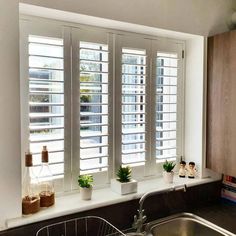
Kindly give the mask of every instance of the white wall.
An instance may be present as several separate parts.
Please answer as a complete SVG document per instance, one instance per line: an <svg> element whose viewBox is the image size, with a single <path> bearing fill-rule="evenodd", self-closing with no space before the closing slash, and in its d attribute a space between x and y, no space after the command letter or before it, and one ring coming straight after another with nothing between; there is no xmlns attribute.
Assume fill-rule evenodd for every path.
<svg viewBox="0 0 236 236"><path fill-rule="evenodd" d="M227 22L233 11L233 7L236 7L236 0L127 0L50 0L19 0L23 3L33 4L55 9L73 12L122 21L160 28L201 35L207 36L222 32L227 31Z"/></svg>
<svg viewBox="0 0 236 236"><path fill-rule="evenodd" d="M204 113L204 96L203 98L204 90L204 50L205 46L203 37L197 37L199 38L191 39L186 41L186 63L185 86L185 143L185 158L187 162L191 161L195 162L200 175L202 178L202 172L203 168L199 168L204 164L202 159L198 158L203 156L204 125L203 121Z"/></svg>
<svg viewBox="0 0 236 236"><path fill-rule="evenodd" d="M19 30L18 23L19 25L18 16L18 1L14 0L8 1L4 0L0 0L0 79L1 83L0 90L0 163L0 231L4 224L4 219L19 215L21 210L21 181L20 164L21 166L20 157L20 128L19 79Z"/></svg>
<svg viewBox="0 0 236 236"><path fill-rule="evenodd" d="M155 27L196 34L205 35L218 33L227 30L227 26L226 21L233 11L232 8L235 1L231 0L148 0L53 0L21 0L21 2L59 9L59 10L70 11L100 17ZM0 0L0 75L1 79L0 94L0 163L0 230L4 219L19 216L21 213L21 200L20 147L20 141L19 80L19 59L18 55L19 51L18 20L18 0ZM198 127L188 126L188 136ZM189 71L186 78L198 79L198 76L192 77ZM198 109L202 109L202 101L199 99ZM187 114L190 118L197 119L191 116L190 109ZM202 81L199 81L199 86L202 87ZM191 148L185 151L190 154ZM200 140L201 136L198 136L196 141ZM202 66L202 61L199 65Z"/></svg>

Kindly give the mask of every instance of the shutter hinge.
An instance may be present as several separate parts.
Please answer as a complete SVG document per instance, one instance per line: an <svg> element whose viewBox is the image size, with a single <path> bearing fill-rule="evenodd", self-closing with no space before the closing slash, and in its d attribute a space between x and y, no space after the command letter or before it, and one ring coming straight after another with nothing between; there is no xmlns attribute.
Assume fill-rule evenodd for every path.
<svg viewBox="0 0 236 236"><path fill-rule="evenodd" d="M185 51L183 49L182 51L182 59L184 59L185 55Z"/></svg>

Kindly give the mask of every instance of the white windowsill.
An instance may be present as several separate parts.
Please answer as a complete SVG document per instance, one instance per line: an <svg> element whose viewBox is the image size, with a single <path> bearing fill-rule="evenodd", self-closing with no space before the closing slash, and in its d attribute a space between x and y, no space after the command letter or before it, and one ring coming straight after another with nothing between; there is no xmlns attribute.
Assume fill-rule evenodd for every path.
<svg viewBox="0 0 236 236"><path fill-rule="evenodd" d="M89 210L96 208L102 207L127 201L140 198L146 192L159 189L160 191L168 188L172 186L180 186L185 184L189 187L202 184L213 182L221 179L214 177L201 179L197 178L196 179L182 178L175 176L173 184L165 184L162 178L156 178L149 180L142 181L138 183L138 192L133 194L124 195L120 195L114 192L110 188L106 188L95 190L93 192L92 200L88 201L84 201L80 199L80 193L74 193L69 195L58 197L56 198L56 202L54 206L47 209L44 209L37 213L33 215L27 216L23 216L18 218L12 219L7 220L7 229L12 228L53 218Z"/></svg>

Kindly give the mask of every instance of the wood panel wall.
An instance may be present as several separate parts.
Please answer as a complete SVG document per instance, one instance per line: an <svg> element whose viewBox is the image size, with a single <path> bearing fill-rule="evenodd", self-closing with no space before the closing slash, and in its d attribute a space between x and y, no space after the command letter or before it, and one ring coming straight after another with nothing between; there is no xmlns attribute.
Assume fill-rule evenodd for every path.
<svg viewBox="0 0 236 236"><path fill-rule="evenodd" d="M233 176L236 176L236 31L232 31L211 37L208 40L208 58L207 107L207 167L215 171Z"/></svg>

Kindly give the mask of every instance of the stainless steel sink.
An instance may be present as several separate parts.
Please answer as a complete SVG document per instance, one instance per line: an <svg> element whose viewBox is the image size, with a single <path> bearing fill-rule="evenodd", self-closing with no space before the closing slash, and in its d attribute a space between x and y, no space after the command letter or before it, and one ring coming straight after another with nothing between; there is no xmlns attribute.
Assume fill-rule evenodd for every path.
<svg viewBox="0 0 236 236"><path fill-rule="evenodd" d="M187 213L182 213L180 214L179 214L164 218L148 223L145 230L147 236L223 236L221 235L228 236L235 236L235 234L231 233L208 221L204 220L204 219L193 214Z"/></svg>

